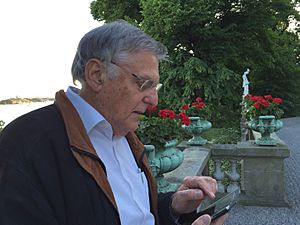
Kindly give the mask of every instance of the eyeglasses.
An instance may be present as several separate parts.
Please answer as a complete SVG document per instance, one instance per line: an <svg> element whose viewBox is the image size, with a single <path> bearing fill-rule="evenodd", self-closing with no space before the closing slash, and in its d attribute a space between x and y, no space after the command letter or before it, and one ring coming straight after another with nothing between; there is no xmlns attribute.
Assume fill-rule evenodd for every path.
<svg viewBox="0 0 300 225"><path fill-rule="evenodd" d="M133 73L130 74L136 79L136 83L137 83L140 89L140 91L144 91L150 89L155 88L156 92L157 91L161 88L162 84L158 82L148 79L145 79Z"/></svg>
<svg viewBox="0 0 300 225"><path fill-rule="evenodd" d="M154 81L150 79L146 79L140 76L133 73L129 73L135 78L137 84L139 87L141 92L154 88L157 92L162 86L162 84L156 81ZM114 64L123 70L124 70L123 68L114 62L111 62Z"/></svg>

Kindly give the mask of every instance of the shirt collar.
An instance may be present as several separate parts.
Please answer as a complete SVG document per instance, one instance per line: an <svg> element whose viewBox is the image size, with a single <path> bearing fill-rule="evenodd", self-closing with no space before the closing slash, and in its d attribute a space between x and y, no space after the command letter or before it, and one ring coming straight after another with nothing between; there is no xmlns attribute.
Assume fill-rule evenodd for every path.
<svg viewBox="0 0 300 225"><path fill-rule="evenodd" d="M69 86L66 92L66 95L68 98L72 103L76 109L83 123L87 133L88 133L98 124L103 122L109 124L102 115L79 95L79 89Z"/></svg>

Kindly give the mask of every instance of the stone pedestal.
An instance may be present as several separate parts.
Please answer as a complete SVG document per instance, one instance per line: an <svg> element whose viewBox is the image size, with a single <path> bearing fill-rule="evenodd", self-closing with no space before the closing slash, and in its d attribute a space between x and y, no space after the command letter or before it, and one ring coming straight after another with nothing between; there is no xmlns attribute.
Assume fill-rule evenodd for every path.
<svg viewBox="0 0 300 225"><path fill-rule="evenodd" d="M240 203L244 205L267 206L273 206L284 207L288 206L285 193L284 172L284 159L289 157L289 150L286 145L282 144L275 146L257 146L254 141L249 141L247 142L239 142L237 145L237 155L244 159L242 161L241 187L242 193Z"/></svg>

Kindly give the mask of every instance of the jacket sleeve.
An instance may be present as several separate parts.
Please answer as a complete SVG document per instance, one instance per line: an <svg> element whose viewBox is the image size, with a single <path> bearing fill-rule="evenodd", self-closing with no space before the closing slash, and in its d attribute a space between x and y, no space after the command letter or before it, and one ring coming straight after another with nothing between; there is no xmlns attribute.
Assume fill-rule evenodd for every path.
<svg viewBox="0 0 300 225"><path fill-rule="evenodd" d="M0 158L0 224L7 225L35 225L39 224L48 225L58 225L58 223L54 217L50 206L47 201L46 197L35 187L28 176L19 168L15 165L13 165L2 158Z"/></svg>
<svg viewBox="0 0 300 225"><path fill-rule="evenodd" d="M191 224L197 217L197 212L195 211L189 213L178 215L177 216L173 215L172 214L170 206L171 205L172 195L176 192L168 192L170 193L160 194L158 196L158 209L159 219L160 225L172 225Z"/></svg>
<svg viewBox="0 0 300 225"><path fill-rule="evenodd" d="M160 193L158 196L158 213L160 225L176 225L176 218L173 217L170 210L171 199L174 192L169 192L167 193Z"/></svg>

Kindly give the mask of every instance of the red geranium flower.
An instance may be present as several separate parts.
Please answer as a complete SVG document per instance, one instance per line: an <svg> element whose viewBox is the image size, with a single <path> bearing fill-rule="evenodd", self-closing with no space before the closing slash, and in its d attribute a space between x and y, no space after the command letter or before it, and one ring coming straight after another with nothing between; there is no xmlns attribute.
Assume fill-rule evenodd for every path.
<svg viewBox="0 0 300 225"><path fill-rule="evenodd" d="M151 113L152 112L156 111L157 110L157 106L153 106L149 105L147 108L147 112Z"/></svg>
<svg viewBox="0 0 300 225"><path fill-rule="evenodd" d="M261 104L257 102L258 103L255 103L253 104L254 108L258 109L259 107L260 109Z"/></svg>
<svg viewBox="0 0 300 225"><path fill-rule="evenodd" d="M274 98L270 95L258 96L253 96L249 94L249 95L244 96L244 102L243 100L244 105L244 109L242 113L246 116L247 119L253 119L258 117L259 116L269 115L273 115L277 118L279 118L283 115L283 111L279 106L282 102L282 98Z"/></svg>
<svg viewBox="0 0 300 225"><path fill-rule="evenodd" d="M190 124L190 120L187 115L183 112L182 112L178 114L178 117L181 119L181 123L184 125L189 126Z"/></svg>
<svg viewBox="0 0 300 225"><path fill-rule="evenodd" d="M264 98L267 99L271 99L272 100L273 99L271 95L265 95Z"/></svg>
<svg viewBox="0 0 300 225"><path fill-rule="evenodd" d="M195 100L198 102L201 102L202 100L202 98L201 97L197 97Z"/></svg>
<svg viewBox="0 0 300 225"><path fill-rule="evenodd" d="M209 118L211 113L209 108L206 104L206 103L201 100L204 100L200 97L196 97L195 101L189 104L184 104L181 108L186 114L186 115L191 117L193 116L197 116L201 117L205 119L207 119Z"/></svg>
<svg viewBox="0 0 300 225"><path fill-rule="evenodd" d="M280 98L273 98L273 100L272 98L273 102L278 103L276 104L281 104L282 103L282 99Z"/></svg>
<svg viewBox="0 0 300 225"><path fill-rule="evenodd" d="M181 108L184 110L188 110L189 109L189 105L187 104L183 105Z"/></svg>
<svg viewBox="0 0 300 225"><path fill-rule="evenodd" d="M140 123L136 132L143 144L149 144L154 145L157 150L162 149L166 142L176 138L180 142L185 131L181 125L189 125L190 121L187 115L183 112L178 114L173 110L169 109L162 109L158 111L156 107L155 111L154 108L150 107L151 114L148 109L146 115L141 117Z"/></svg>

